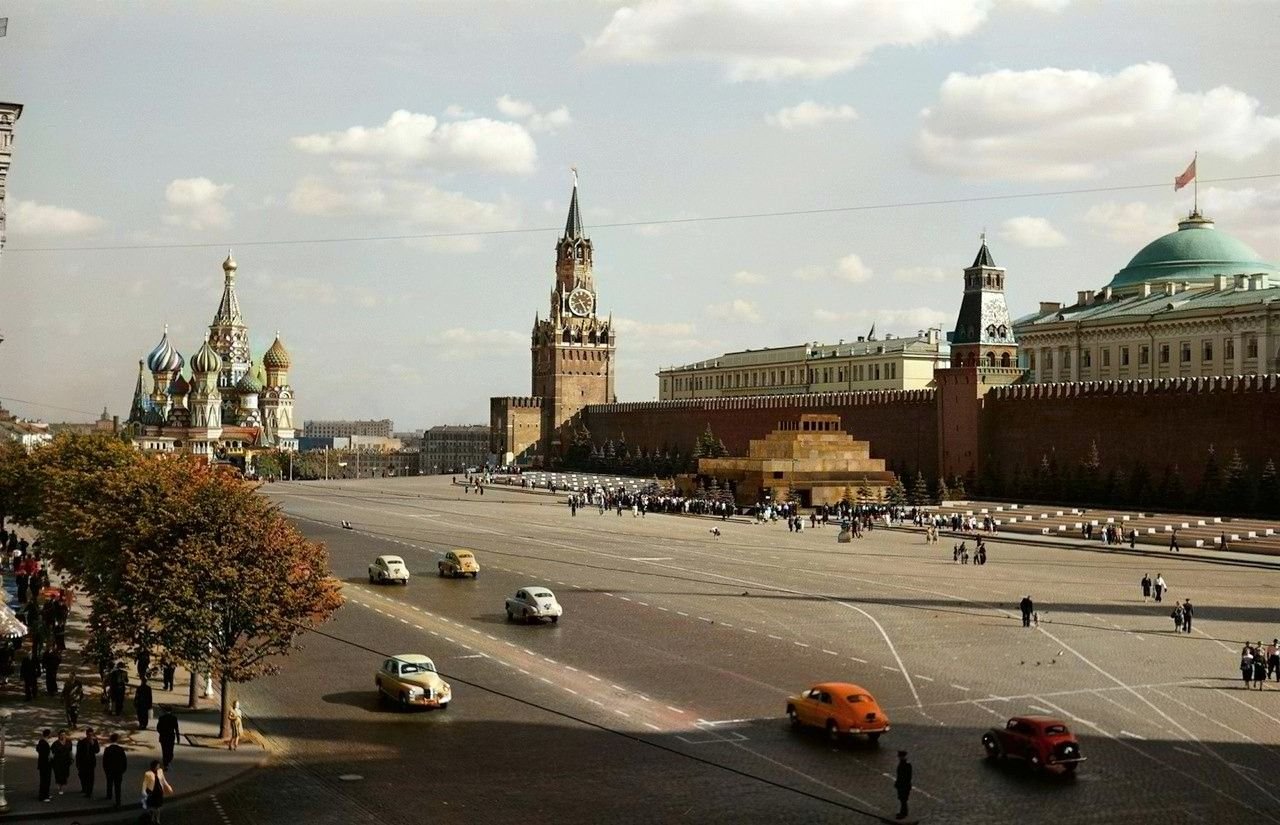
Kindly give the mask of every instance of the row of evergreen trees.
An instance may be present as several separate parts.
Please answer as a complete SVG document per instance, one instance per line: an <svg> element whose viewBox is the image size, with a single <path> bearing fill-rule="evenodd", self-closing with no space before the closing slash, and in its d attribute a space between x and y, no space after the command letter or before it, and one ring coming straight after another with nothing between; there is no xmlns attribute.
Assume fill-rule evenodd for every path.
<svg viewBox="0 0 1280 825"><path fill-rule="evenodd" d="M608 439L602 444L595 443L586 427L579 425L574 431L570 444L561 462L564 469L641 477L670 477L678 474L696 472L699 458L717 458L727 456L728 452L722 440L715 436L709 424L690 452L683 454L678 446L647 450L640 446L627 444L625 433L620 434L618 440Z"/></svg>

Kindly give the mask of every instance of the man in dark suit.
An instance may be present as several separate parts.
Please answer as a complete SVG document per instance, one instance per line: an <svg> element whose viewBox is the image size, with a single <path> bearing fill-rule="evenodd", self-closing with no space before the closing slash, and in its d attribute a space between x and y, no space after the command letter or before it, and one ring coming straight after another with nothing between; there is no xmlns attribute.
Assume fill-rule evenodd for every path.
<svg viewBox="0 0 1280 825"><path fill-rule="evenodd" d="M178 737L180 733L178 719L168 707L162 707L161 715L157 721L156 730L158 734L162 752L162 766L167 770L174 757L174 748Z"/></svg>
<svg viewBox="0 0 1280 825"><path fill-rule="evenodd" d="M1034 603L1029 595L1023 598L1020 603L1020 609L1022 617L1022 625L1025 627L1030 627L1032 614L1034 610Z"/></svg>
<svg viewBox="0 0 1280 825"><path fill-rule="evenodd" d="M52 735L51 729L44 729L36 746L37 756L37 765L39 776L39 789L38 796L41 802L51 802L50 792L52 775L51 745L48 738Z"/></svg>
<svg viewBox="0 0 1280 825"><path fill-rule="evenodd" d="M85 728L85 735L76 743L75 759L78 775L83 795L88 798L92 798L95 783L97 766L97 755L101 747L92 728Z"/></svg>
<svg viewBox="0 0 1280 825"><path fill-rule="evenodd" d="M34 700L38 693L39 663L34 653L28 653L23 659L20 666L20 673L24 687L24 695L27 700Z"/></svg>
<svg viewBox="0 0 1280 825"><path fill-rule="evenodd" d="M908 800L912 789L913 777L913 765L907 760L908 752L900 750L898 754L898 763L894 786L900 803L900 809L896 816L897 819L905 819L908 815Z"/></svg>
<svg viewBox="0 0 1280 825"><path fill-rule="evenodd" d="M124 748L118 744L119 734L113 732L110 736L110 743L103 752L102 764L107 786L107 800L114 799L114 808L119 809L121 805L121 789L123 777L127 769L127 756Z"/></svg>
<svg viewBox="0 0 1280 825"><path fill-rule="evenodd" d="M153 706L153 693L152 689L147 681L142 681L135 690L134 703L140 730L146 730L149 726L151 710Z"/></svg>

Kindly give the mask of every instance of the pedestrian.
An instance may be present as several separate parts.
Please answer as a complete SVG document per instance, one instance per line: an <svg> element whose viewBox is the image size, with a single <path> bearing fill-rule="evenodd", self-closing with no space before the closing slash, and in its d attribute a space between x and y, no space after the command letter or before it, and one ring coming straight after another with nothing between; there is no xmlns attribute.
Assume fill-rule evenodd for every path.
<svg viewBox="0 0 1280 825"><path fill-rule="evenodd" d="M54 696L58 694L57 676L62 660L56 645L50 645L42 657L42 667L45 677L46 689L48 696Z"/></svg>
<svg viewBox="0 0 1280 825"><path fill-rule="evenodd" d="M1137 533L1136 528L1131 529L1129 536L1129 545L1132 550L1136 547Z"/></svg>
<svg viewBox="0 0 1280 825"><path fill-rule="evenodd" d="M24 695L26 700L32 700L36 698L38 691L39 665L34 653L28 653L24 657L20 666L20 674L24 687Z"/></svg>
<svg viewBox="0 0 1280 825"><path fill-rule="evenodd" d="M164 767L168 767L173 761L175 744L180 733L178 719L168 707L161 707L161 714L158 719L156 729L161 747Z"/></svg>
<svg viewBox="0 0 1280 825"><path fill-rule="evenodd" d="M97 765L97 755L100 749L100 744L94 733L93 728L86 728L84 736L76 743L75 760L78 775L83 795L88 798L92 798L96 775Z"/></svg>
<svg viewBox="0 0 1280 825"><path fill-rule="evenodd" d="M1170 617L1173 619L1175 634L1181 631L1183 619L1183 609L1180 603L1175 603L1175 606L1171 612Z"/></svg>
<svg viewBox="0 0 1280 825"><path fill-rule="evenodd" d="M73 728L77 725L78 715L83 697L84 689L83 684L77 674L73 672L71 676L65 684L62 691L62 698L68 725Z"/></svg>
<svg viewBox="0 0 1280 825"><path fill-rule="evenodd" d="M144 648L138 652L136 660L136 669L140 682L147 682L150 671L150 651Z"/></svg>
<svg viewBox="0 0 1280 825"><path fill-rule="evenodd" d="M908 752L901 749L898 753L898 763L894 785L900 805L896 818L900 820L908 817L908 801L912 789L913 775L913 765L907 760Z"/></svg>
<svg viewBox="0 0 1280 825"><path fill-rule="evenodd" d="M239 700L235 700L228 712L228 726L230 733L230 737L228 743L228 750L234 750L238 749L239 740L243 732L243 715L240 706Z"/></svg>
<svg viewBox="0 0 1280 825"><path fill-rule="evenodd" d="M1154 583L1153 593L1155 602L1161 602L1163 593L1167 590L1167 584L1163 578L1162 574L1158 573Z"/></svg>
<svg viewBox="0 0 1280 825"><path fill-rule="evenodd" d="M50 794L52 773L52 750L49 738L52 734L51 729L44 729L36 745L37 759L37 766L39 777L39 786L38 797L41 802L49 803L52 799Z"/></svg>
<svg viewBox="0 0 1280 825"><path fill-rule="evenodd" d="M1190 634L1192 630L1193 607L1189 598L1183 601L1183 617L1182 632Z"/></svg>
<svg viewBox="0 0 1280 825"><path fill-rule="evenodd" d="M1267 664L1263 654L1263 649L1260 640L1255 647L1254 651L1253 668L1253 676L1259 690L1264 690L1267 677Z"/></svg>
<svg viewBox="0 0 1280 825"><path fill-rule="evenodd" d="M1245 643L1241 653L1240 665L1239 666L1243 681L1246 689L1250 689L1253 672L1253 655L1248 643Z"/></svg>
<svg viewBox="0 0 1280 825"><path fill-rule="evenodd" d="M114 800L114 808L119 809L121 805L121 792L123 776L127 769L127 755L123 747L118 744L119 738L119 733L111 733L110 738L110 743L103 752L102 765L107 787L107 800Z"/></svg>
<svg viewBox="0 0 1280 825"><path fill-rule="evenodd" d="M58 794L63 796L73 762L73 745L66 730L60 730L57 739L51 744L51 758L55 781L58 787Z"/></svg>
<svg viewBox="0 0 1280 825"><path fill-rule="evenodd" d="M1034 610L1034 604L1030 596L1026 595L1020 602L1020 607L1022 618L1022 627L1031 627L1031 616Z"/></svg>
<svg viewBox="0 0 1280 825"><path fill-rule="evenodd" d="M1147 573L1145 573L1140 583L1144 603L1151 595L1152 585L1152 581Z"/></svg>
<svg viewBox="0 0 1280 825"><path fill-rule="evenodd" d="M143 808L150 816L150 821L156 825L160 824L160 811L166 794L170 794L174 791L167 781L164 770L159 760L152 760L149 769L144 773L142 787L142 800Z"/></svg>
<svg viewBox="0 0 1280 825"><path fill-rule="evenodd" d="M110 699L110 712L114 715L118 716L122 714L124 701L129 679L123 661L119 661L109 675L108 680L108 691Z"/></svg>
<svg viewBox="0 0 1280 825"><path fill-rule="evenodd" d="M1278 682L1280 682L1280 639L1273 638L1273 642L1266 648L1268 671L1268 675L1272 677Z"/></svg>
<svg viewBox="0 0 1280 825"><path fill-rule="evenodd" d="M1180 547L1177 539L1178 529L1174 527L1171 533L1169 551L1180 552Z"/></svg>
<svg viewBox="0 0 1280 825"><path fill-rule="evenodd" d="M148 682L143 680L136 689L133 701L138 721L139 730L147 730L150 722L150 715L153 704L153 691Z"/></svg>
<svg viewBox="0 0 1280 825"><path fill-rule="evenodd" d="M171 657L166 655L162 661L162 690L169 691L174 691L174 680L176 672L176 664Z"/></svg>

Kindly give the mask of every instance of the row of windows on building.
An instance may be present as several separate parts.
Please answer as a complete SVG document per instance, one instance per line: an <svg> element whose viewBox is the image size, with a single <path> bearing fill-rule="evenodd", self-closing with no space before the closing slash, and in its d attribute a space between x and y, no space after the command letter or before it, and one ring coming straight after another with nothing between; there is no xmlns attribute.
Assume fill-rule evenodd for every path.
<svg viewBox="0 0 1280 825"><path fill-rule="evenodd" d="M702 376L674 377L674 391L687 391L796 386L800 384L828 384L835 383L892 380L898 379L898 364L894 362L879 364L862 364L830 367L745 371Z"/></svg>
<svg viewBox="0 0 1280 825"><path fill-rule="evenodd" d="M1194 344L1188 340L1179 343L1178 360L1180 364L1194 364ZM1170 364L1173 356L1173 344L1162 343L1156 346L1157 364ZM1211 340L1202 340L1199 347L1200 361L1213 362L1215 355L1215 342ZM1143 366L1151 364L1152 350L1151 344L1136 346L1137 364ZM1254 336L1245 340L1245 359L1254 359L1258 358L1258 338ZM1131 365L1132 347L1120 345L1117 349L1118 364L1123 367ZM1226 338L1223 348L1223 356L1226 361L1233 361L1236 357L1235 339ZM1063 348L1060 353L1059 363L1062 369L1072 369L1072 350ZM1112 348L1102 348L1099 352L1100 367L1112 367ZM1047 371L1054 369L1054 349L1045 349L1041 368ZM1093 367L1093 351L1086 349L1080 353L1080 367L1085 369ZM1027 366L1032 370L1037 370L1037 352L1033 348L1029 352Z"/></svg>

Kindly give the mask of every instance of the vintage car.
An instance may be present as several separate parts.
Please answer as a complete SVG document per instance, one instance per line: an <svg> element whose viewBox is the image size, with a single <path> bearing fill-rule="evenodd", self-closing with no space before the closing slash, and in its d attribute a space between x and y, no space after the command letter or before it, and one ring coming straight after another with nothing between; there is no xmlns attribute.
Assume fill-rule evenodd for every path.
<svg viewBox="0 0 1280 825"><path fill-rule="evenodd" d="M399 582L407 585L410 574L402 558L394 555L380 555L368 567L369 583L386 583Z"/></svg>
<svg viewBox="0 0 1280 825"><path fill-rule="evenodd" d="M505 610L508 621L520 620L526 622L537 619L548 618L555 624L563 613L562 608L551 591L542 586L528 586L517 591L515 595L505 600Z"/></svg>
<svg viewBox="0 0 1280 825"><path fill-rule="evenodd" d="M1041 716L1018 716L1009 719L1003 728L993 728L982 736L982 744L989 759L996 760L1007 758L1023 759L1034 769L1060 768L1068 774L1074 773L1079 763L1084 761L1078 742L1065 723L1053 717Z"/></svg>
<svg viewBox="0 0 1280 825"><path fill-rule="evenodd" d="M375 681L380 697L393 701L406 708L417 707L446 710L451 700L451 686L439 676L432 660L427 656L419 654L400 654L386 659L376 674Z"/></svg>
<svg viewBox="0 0 1280 825"><path fill-rule="evenodd" d="M817 684L798 695L788 698L786 705L786 714L794 728L809 726L824 729L829 739L838 740L845 735L864 736L873 742L890 729L889 719L871 694L862 687L853 683L827 682Z"/></svg>
<svg viewBox="0 0 1280 825"><path fill-rule="evenodd" d="M477 578L480 567L471 551L458 549L446 553L443 559L438 562L439 576L444 576L457 577L469 575L473 578Z"/></svg>

